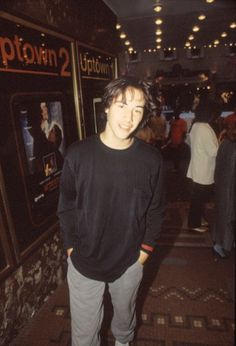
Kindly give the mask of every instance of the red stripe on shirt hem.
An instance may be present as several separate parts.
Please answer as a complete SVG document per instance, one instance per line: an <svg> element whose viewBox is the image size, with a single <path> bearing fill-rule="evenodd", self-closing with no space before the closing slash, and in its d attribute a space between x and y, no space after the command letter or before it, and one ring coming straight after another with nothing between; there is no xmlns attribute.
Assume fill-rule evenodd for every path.
<svg viewBox="0 0 236 346"><path fill-rule="evenodd" d="M144 244L142 244L141 247L142 248L148 251L152 252L154 249L154 248L148 245Z"/></svg>

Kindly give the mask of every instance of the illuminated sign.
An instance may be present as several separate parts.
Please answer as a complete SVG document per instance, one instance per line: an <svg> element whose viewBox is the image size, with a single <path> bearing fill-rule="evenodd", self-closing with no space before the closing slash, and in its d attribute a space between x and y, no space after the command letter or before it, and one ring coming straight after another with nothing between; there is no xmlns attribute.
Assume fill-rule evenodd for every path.
<svg viewBox="0 0 236 346"><path fill-rule="evenodd" d="M0 71L28 74L33 74L54 76L67 77L71 77L70 46L69 42L47 34L4 19L0 18L1 27L0 42Z"/></svg>
<svg viewBox="0 0 236 346"><path fill-rule="evenodd" d="M110 55L98 52L98 51L87 48L84 46L78 46L79 56L79 66L82 79L95 79L106 80L108 81L114 78L115 74L115 58L110 56Z"/></svg>

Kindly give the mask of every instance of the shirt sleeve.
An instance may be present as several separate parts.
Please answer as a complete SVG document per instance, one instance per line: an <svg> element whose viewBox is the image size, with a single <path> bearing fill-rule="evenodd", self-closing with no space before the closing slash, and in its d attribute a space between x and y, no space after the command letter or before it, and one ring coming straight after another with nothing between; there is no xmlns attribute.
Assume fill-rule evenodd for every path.
<svg viewBox="0 0 236 346"><path fill-rule="evenodd" d="M203 129L202 138L204 138L204 142L203 140L205 150L209 156L214 157L216 157L218 149L218 141L216 136L213 130L209 127L210 128L205 128Z"/></svg>
<svg viewBox="0 0 236 346"><path fill-rule="evenodd" d="M78 236L76 230L77 230L76 221L76 190L75 177L73 172L69 165L68 159L65 159L64 163L61 177L60 182L60 191L58 207L57 212L59 219L60 224L60 228L64 242L65 249L73 248L78 245Z"/></svg>
<svg viewBox="0 0 236 346"><path fill-rule="evenodd" d="M141 250L147 253L151 253L157 245L158 239L160 235L163 222L164 218L164 215L166 207L166 200L165 187L164 176L163 161L164 160L160 159L160 165L158 171L156 175L152 177L152 182L154 187L152 200L147 212L146 223L146 230L145 234L144 239L141 246Z"/></svg>

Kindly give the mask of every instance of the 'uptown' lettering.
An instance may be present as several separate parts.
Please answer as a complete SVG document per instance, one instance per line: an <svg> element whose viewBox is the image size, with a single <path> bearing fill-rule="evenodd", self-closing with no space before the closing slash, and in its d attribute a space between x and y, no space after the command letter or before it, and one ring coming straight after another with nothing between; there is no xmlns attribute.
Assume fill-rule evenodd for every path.
<svg viewBox="0 0 236 346"><path fill-rule="evenodd" d="M70 73L67 69L69 66L70 59L68 50L63 47L59 48L58 54L54 49L45 48L40 46L33 45L28 42L22 42L20 38L16 34L12 40L8 37L0 37L0 53L3 66L8 67L10 61L16 61L30 65L36 64L39 66L47 66L57 68L58 66L58 59L62 59L61 63L62 63L60 74L62 76L70 76Z"/></svg>
<svg viewBox="0 0 236 346"><path fill-rule="evenodd" d="M87 74L89 77L91 73L94 73L100 75L109 75L110 73L110 66L108 63L104 63L98 58L95 59L94 57L90 58L88 58L86 54L80 54L80 64L81 70Z"/></svg>

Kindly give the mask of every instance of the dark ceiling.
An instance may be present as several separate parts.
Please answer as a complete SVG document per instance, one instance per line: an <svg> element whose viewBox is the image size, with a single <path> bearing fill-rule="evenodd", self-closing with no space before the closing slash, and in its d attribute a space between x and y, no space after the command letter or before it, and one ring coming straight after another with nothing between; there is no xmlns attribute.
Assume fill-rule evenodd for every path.
<svg viewBox="0 0 236 346"><path fill-rule="evenodd" d="M218 39L221 44L225 44L236 43L236 30L229 27L232 22L236 22L236 0L216 0L212 3L207 3L206 0L111 0L102 0L107 4L117 17L118 23L122 25L118 32L124 31L132 47L137 51L143 51L149 49L155 49L157 45L156 40L157 36L155 32L159 26L162 31L162 40L161 44L162 48L183 48L188 40L190 34L194 34L194 40L190 42L192 46L201 47L205 45L208 46ZM158 13L154 12L153 7L158 1L162 6L162 10ZM195 33L191 30L194 25L201 26L199 32ZM160 25L155 24L155 20L160 17L164 22ZM206 19L202 21L197 20L200 14L205 14ZM124 44L125 39L121 41L124 49L128 48ZM226 32L227 36L223 38L221 36L222 32Z"/></svg>

